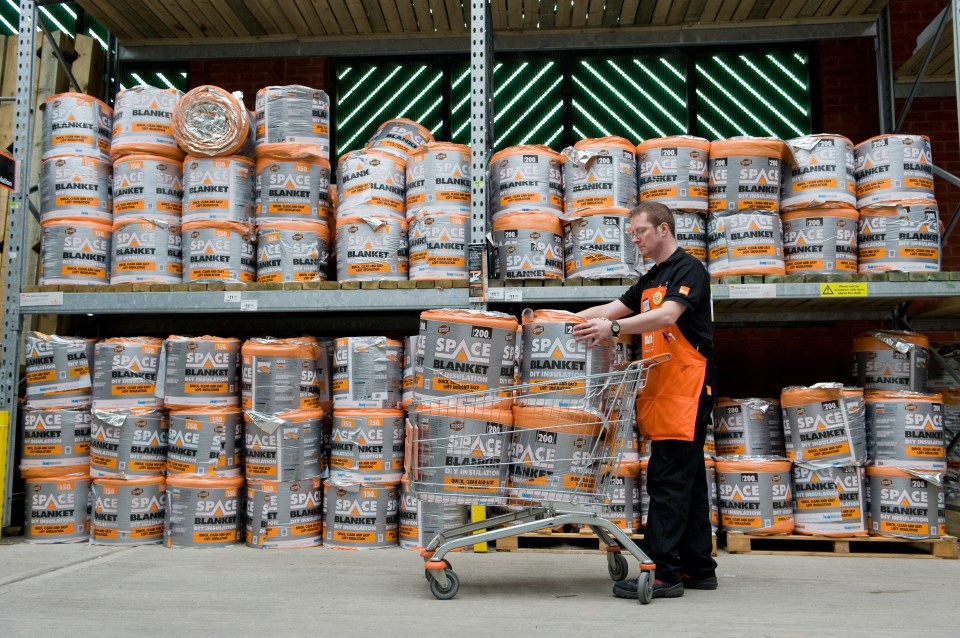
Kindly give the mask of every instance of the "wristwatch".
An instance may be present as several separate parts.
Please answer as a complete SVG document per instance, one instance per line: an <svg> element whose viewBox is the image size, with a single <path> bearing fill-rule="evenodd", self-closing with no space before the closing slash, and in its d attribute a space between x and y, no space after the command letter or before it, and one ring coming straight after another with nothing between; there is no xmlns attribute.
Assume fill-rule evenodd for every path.
<svg viewBox="0 0 960 638"><path fill-rule="evenodd" d="M613 320L610 325L612 336L615 338L619 336L621 331L621 327L617 320Z"/></svg>

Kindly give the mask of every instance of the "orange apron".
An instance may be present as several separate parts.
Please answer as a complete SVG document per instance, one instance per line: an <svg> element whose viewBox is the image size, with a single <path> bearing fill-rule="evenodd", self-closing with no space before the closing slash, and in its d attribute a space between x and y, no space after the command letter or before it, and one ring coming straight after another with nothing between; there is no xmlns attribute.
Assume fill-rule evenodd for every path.
<svg viewBox="0 0 960 638"><path fill-rule="evenodd" d="M642 334L642 358L666 353L671 356L669 361L651 368L646 386L636 401L638 425L643 436L651 440L675 440L694 441L697 410L706 374L706 359L683 336L677 326L673 324L667 328ZM643 290L640 313L651 311L662 306L667 288L661 287Z"/></svg>

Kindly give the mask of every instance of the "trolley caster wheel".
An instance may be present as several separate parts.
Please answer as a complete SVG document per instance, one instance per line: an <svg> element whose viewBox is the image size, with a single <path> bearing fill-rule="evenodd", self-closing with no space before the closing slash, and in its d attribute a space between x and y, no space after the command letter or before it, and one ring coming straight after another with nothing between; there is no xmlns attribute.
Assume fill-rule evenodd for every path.
<svg viewBox="0 0 960 638"><path fill-rule="evenodd" d="M442 586L435 578L429 577L429 585L431 593L439 600L448 600L453 598L457 595L459 588L459 580L455 573L449 567L443 570L447 580L446 587Z"/></svg>
<svg viewBox="0 0 960 638"><path fill-rule="evenodd" d="M611 552L608 555L608 569L611 579L615 582L627 579L629 571L629 566L625 557L621 553Z"/></svg>
<svg viewBox="0 0 960 638"><path fill-rule="evenodd" d="M640 604L645 605L650 603L652 599L653 587L653 582L652 573L648 571L641 571L638 578L638 600Z"/></svg>
<svg viewBox="0 0 960 638"><path fill-rule="evenodd" d="M427 582L431 581L431 579L430 572L434 570L432 570L425 568L424 572L425 578L429 581ZM447 565L447 569L452 569L452 565L448 559L444 558L444 561Z"/></svg>

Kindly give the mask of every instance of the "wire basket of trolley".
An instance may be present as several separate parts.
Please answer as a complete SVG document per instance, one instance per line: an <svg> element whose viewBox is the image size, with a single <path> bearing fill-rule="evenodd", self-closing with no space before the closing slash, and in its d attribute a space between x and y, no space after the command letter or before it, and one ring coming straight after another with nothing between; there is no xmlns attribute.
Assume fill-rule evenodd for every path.
<svg viewBox="0 0 960 638"><path fill-rule="evenodd" d="M630 363L625 369L555 381L530 383L418 402L411 411L409 424L410 488L415 497L426 503L492 506L502 512L480 521L443 530L428 543L423 554L430 590L438 599L452 599L459 591L459 579L445 557L451 551L480 543L569 524L587 526L606 544L609 575L615 582L626 578L629 569L624 550L640 562L639 599L644 605L651 600L655 565L620 527L603 516L614 488L613 482L636 425L636 398L645 385L651 368L669 358L669 354Z"/></svg>

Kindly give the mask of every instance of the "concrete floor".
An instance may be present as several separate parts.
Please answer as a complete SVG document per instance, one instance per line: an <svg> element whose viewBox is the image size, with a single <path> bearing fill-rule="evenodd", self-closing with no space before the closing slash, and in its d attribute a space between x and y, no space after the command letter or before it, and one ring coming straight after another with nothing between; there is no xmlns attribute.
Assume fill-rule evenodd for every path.
<svg viewBox="0 0 960 638"><path fill-rule="evenodd" d="M449 601L437 601L429 592L418 553L398 549L352 552L320 549L265 551L240 546L208 550L176 550L153 546L117 549L86 545L29 545L14 539L0 543L0 635L4 638L146 636L181 637L392 636L455 637L488 636L698 636L727 637L922 636L926 638L960 636L960 561L934 559L735 555L720 552L718 591L688 591L682 599L656 600L646 606L613 597L604 559L601 554L516 553L456 554L449 557L461 581L460 595Z"/></svg>

